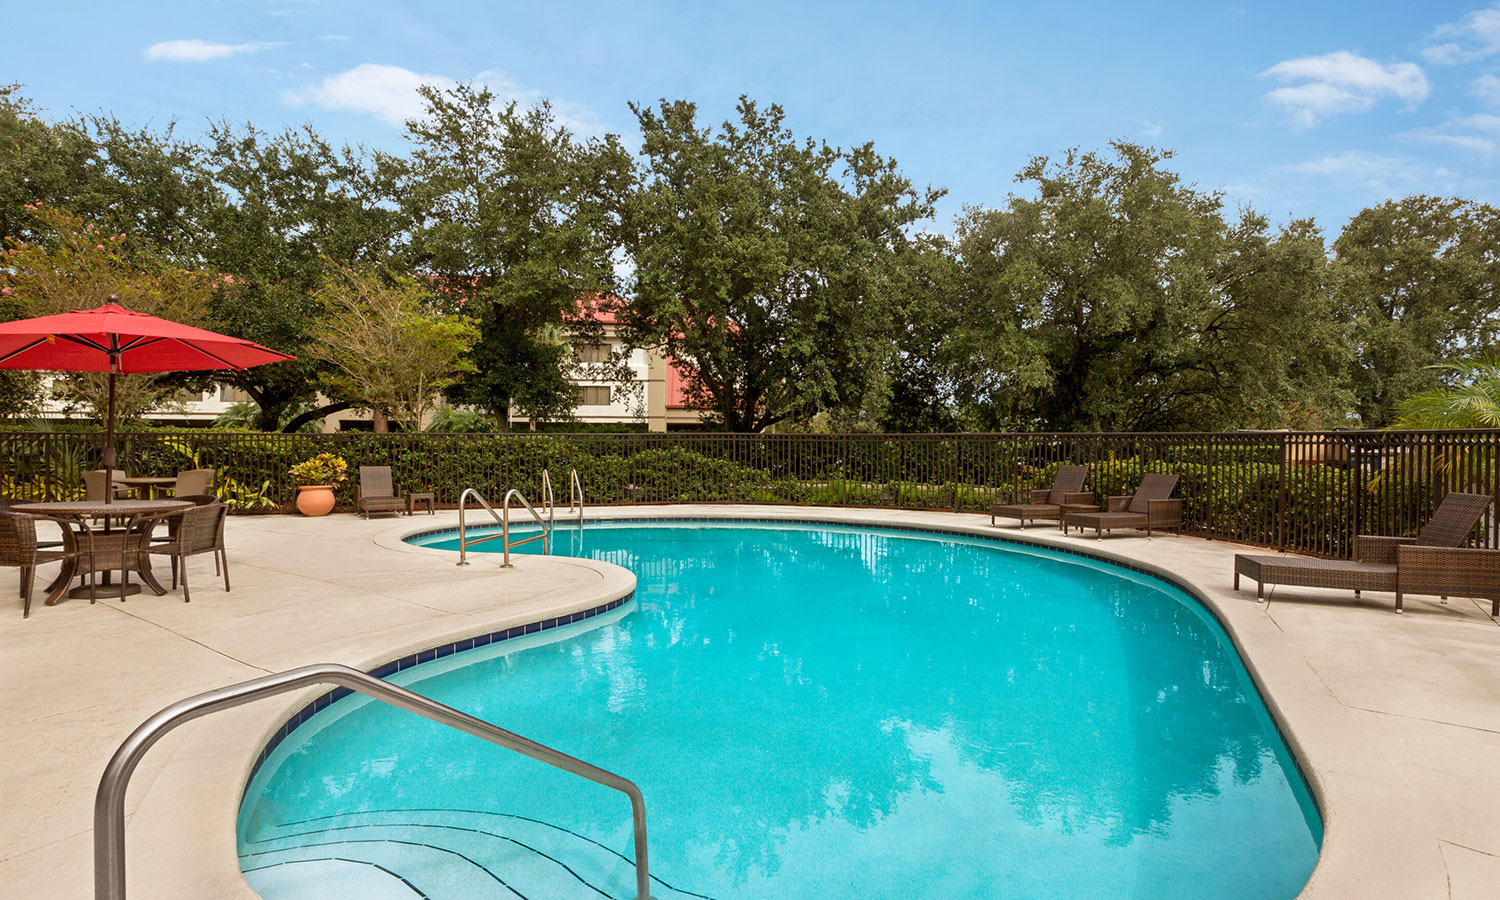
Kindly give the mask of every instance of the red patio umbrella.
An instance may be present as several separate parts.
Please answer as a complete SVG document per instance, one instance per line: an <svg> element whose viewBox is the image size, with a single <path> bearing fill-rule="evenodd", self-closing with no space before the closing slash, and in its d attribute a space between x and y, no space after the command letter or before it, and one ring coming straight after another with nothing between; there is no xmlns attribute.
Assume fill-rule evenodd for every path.
<svg viewBox="0 0 1500 900"><path fill-rule="evenodd" d="M125 309L113 295L107 303L95 309L0 323L0 369L110 373L103 459L107 486L111 483L114 466L115 375L125 374L227 369L236 371L267 363L290 360L295 357L247 341ZM111 502L113 490L105 489L105 503Z"/></svg>

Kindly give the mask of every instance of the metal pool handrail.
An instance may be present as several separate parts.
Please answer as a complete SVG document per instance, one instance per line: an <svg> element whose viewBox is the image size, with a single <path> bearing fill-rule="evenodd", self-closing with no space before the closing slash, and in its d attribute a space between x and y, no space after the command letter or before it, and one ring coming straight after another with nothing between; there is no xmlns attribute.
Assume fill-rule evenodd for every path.
<svg viewBox="0 0 1500 900"><path fill-rule="evenodd" d="M542 478L542 502L549 524L555 523L555 498L548 468L544 467Z"/></svg>
<svg viewBox="0 0 1500 900"><path fill-rule="evenodd" d="M504 520L488 503L476 489L466 488L461 495L458 511L459 525L459 543L460 559L457 565L462 566L468 565L467 556L467 547L496 539L506 533ZM467 502L471 495L494 518L497 523L502 525L502 535L489 535L471 540L467 539L465 514Z"/></svg>
<svg viewBox="0 0 1500 900"><path fill-rule="evenodd" d="M511 568L510 550L536 540L543 540L543 554L550 554L550 527L518 489L511 489L506 494L502 504L502 524L503 554L502 568ZM517 498L541 528L541 533L513 542L509 539L510 525L510 505L512 497Z"/></svg>
<svg viewBox="0 0 1500 900"><path fill-rule="evenodd" d="M98 788L94 810L95 900L126 900L124 806L130 777L147 751L168 732L185 723L209 714L314 685L335 685L359 693L626 794L630 798L633 819L637 900L651 900L644 800L640 789L631 781L428 698L343 665L326 663L306 666L201 693L169 705L142 723L123 743L106 766Z"/></svg>
<svg viewBox="0 0 1500 900"><path fill-rule="evenodd" d="M570 503L569 512L573 510L576 491L577 510L577 518L581 529L584 516L584 498L583 489L577 469L573 467L570 471L569 499Z"/></svg>

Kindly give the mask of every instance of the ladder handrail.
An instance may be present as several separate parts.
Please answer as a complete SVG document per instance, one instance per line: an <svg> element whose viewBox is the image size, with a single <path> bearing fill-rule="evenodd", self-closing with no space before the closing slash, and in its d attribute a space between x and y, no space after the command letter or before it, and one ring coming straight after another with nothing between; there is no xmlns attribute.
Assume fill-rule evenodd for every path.
<svg viewBox="0 0 1500 900"><path fill-rule="evenodd" d="M130 779L145 753L166 734L181 724L223 710L314 685L335 685L359 693L626 794L631 801L634 838L637 900L650 900L644 798L639 788L627 779L418 694L343 665L328 663L305 666L197 694L165 707L135 729L108 762L100 781L94 808L95 900L125 900L125 800Z"/></svg>
<svg viewBox="0 0 1500 900"><path fill-rule="evenodd" d="M547 515L549 524L555 522L555 499L548 469L544 467L542 478L542 499L543 508Z"/></svg>
<svg viewBox="0 0 1500 900"><path fill-rule="evenodd" d="M572 511L574 503L574 496L575 488L578 509L577 518L581 528L584 516L584 498L583 489L577 469L570 469L570 483L569 492L570 506L568 510Z"/></svg>
<svg viewBox="0 0 1500 900"><path fill-rule="evenodd" d="M458 509L459 527L459 544L460 558L458 565L463 566L468 565L467 556L467 547L472 544L476 544L495 539L496 535L490 535L469 541L466 535L466 524L465 515L467 500L471 495L504 529L504 522L501 516L492 508L481 494L475 488L466 488L461 495Z"/></svg>
<svg viewBox="0 0 1500 900"><path fill-rule="evenodd" d="M536 511L532 505L519 490L513 488L507 492L502 503L502 519L503 559L501 568L511 568L510 557L510 549L539 539L543 541L543 554L550 554L550 526ZM540 534L525 538L512 543L509 538L510 524L510 502L512 497L517 498L542 529Z"/></svg>

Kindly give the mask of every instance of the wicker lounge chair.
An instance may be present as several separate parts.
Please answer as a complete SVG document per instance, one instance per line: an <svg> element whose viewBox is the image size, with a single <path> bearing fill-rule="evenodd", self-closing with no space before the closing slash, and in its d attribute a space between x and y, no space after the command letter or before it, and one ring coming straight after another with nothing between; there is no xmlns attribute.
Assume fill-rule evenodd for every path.
<svg viewBox="0 0 1500 900"><path fill-rule="evenodd" d="M361 466L359 483L356 488L356 509L368 519L372 513L389 513L400 514L404 512L406 507L405 500L393 486L391 470L389 466Z"/></svg>
<svg viewBox="0 0 1500 900"><path fill-rule="evenodd" d="M1021 527L1025 527L1028 519L1034 522L1038 519L1057 520L1062 516L1062 505L1079 507L1094 504L1093 493L1083 490L1088 471L1088 466L1059 466L1050 489L1039 489L1030 491L1030 501L1025 503L995 504L992 508L990 525L995 526L997 515L1020 520Z"/></svg>
<svg viewBox="0 0 1500 900"><path fill-rule="evenodd" d="M1152 531L1167 528L1180 529L1182 521L1182 500L1170 498L1180 478L1177 474L1146 474L1133 496L1109 496L1105 512L1066 512L1063 517L1064 532L1076 525L1080 530L1095 529L1097 539L1105 532L1117 528L1145 529L1148 538Z"/></svg>
<svg viewBox="0 0 1500 900"><path fill-rule="evenodd" d="M1500 551L1464 547L1493 500L1485 495L1451 492L1447 494L1417 538L1357 535L1354 560L1331 560L1272 555L1237 554L1235 558L1234 587L1238 591L1241 575L1257 582L1257 599L1264 600L1264 585L1272 584L1352 590L1357 598L1363 590L1394 591L1396 612L1403 611L1403 596L1408 593L1482 598L1492 600L1492 616L1500 617Z"/></svg>

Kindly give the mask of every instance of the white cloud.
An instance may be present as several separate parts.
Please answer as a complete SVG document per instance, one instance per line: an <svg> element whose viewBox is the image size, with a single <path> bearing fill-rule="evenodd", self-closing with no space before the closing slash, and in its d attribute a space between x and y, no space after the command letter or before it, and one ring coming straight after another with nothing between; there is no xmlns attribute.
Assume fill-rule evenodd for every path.
<svg viewBox="0 0 1500 900"><path fill-rule="evenodd" d="M1490 106L1500 107L1500 77L1490 74L1479 76L1471 85L1470 92L1483 103Z"/></svg>
<svg viewBox="0 0 1500 900"><path fill-rule="evenodd" d="M1476 154L1487 159L1500 149L1500 115L1479 113L1460 117L1449 121L1440 126L1418 128L1400 135L1406 139L1430 144L1456 147Z"/></svg>
<svg viewBox="0 0 1500 900"><path fill-rule="evenodd" d="M1456 173L1443 167L1433 167L1407 157L1389 156L1362 150L1349 150L1284 168L1291 173L1328 180L1359 183L1378 193L1390 194L1407 193L1414 189L1432 188L1439 183L1447 185L1453 183Z"/></svg>
<svg viewBox="0 0 1500 900"><path fill-rule="evenodd" d="M1424 58L1435 64L1452 65L1471 61L1492 55L1500 51L1500 6L1473 12L1456 22L1444 24L1435 29L1431 37L1437 41L1422 50Z"/></svg>
<svg viewBox="0 0 1500 900"><path fill-rule="evenodd" d="M1500 136L1500 115L1480 113L1467 116L1460 120L1462 124L1474 129Z"/></svg>
<svg viewBox="0 0 1500 900"><path fill-rule="evenodd" d="M200 39L185 39L159 42L146 48L143 55L147 61L160 61L190 63L200 63L283 46L283 42L255 42L232 44L205 41Z"/></svg>
<svg viewBox="0 0 1500 900"><path fill-rule="evenodd" d="M282 92L283 100L295 106L311 103L321 108L345 110L374 116L392 125L400 126L409 120L420 118L425 110L425 102L416 91L421 85L432 85L445 89L457 86L458 80L444 75L419 73L399 66L371 63L366 63L326 77L316 85ZM541 92L524 87L511 77L497 70L486 70L475 76L474 82L487 88L495 95L497 103L515 102L525 108L542 103L544 96ZM588 110L565 102L553 101L553 111L556 122L579 135L600 135L603 130L596 117Z"/></svg>
<svg viewBox="0 0 1500 900"><path fill-rule="evenodd" d="M1485 157L1491 156L1497 147L1493 139L1477 135L1461 133L1439 127L1417 129L1407 132L1401 136L1407 139L1429 144L1451 146L1470 151Z"/></svg>
<svg viewBox="0 0 1500 900"><path fill-rule="evenodd" d="M1159 136L1163 133L1164 127L1162 123L1154 121L1145 121L1140 133L1144 136L1150 138L1154 138Z"/></svg>
<svg viewBox="0 0 1500 900"><path fill-rule="evenodd" d="M372 115L396 126L421 116L424 110L424 102L416 90L423 85L433 85L445 88L455 86L456 80L444 76L418 73L400 66L366 63L326 77L316 86L284 92L283 98L294 106L309 103L327 109L337 109Z"/></svg>
<svg viewBox="0 0 1500 900"><path fill-rule="evenodd" d="M1405 101L1412 107L1426 98L1430 92L1428 80L1419 66L1405 62L1386 65L1347 51L1337 51L1329 54L1286 60L1262 72L1260 76L1294 84L1273 90L1266 95L1268 101L1285 109L1297 127L1310 127L1329 115L1367 111L1382 99L1389 97Z"/></svg>

